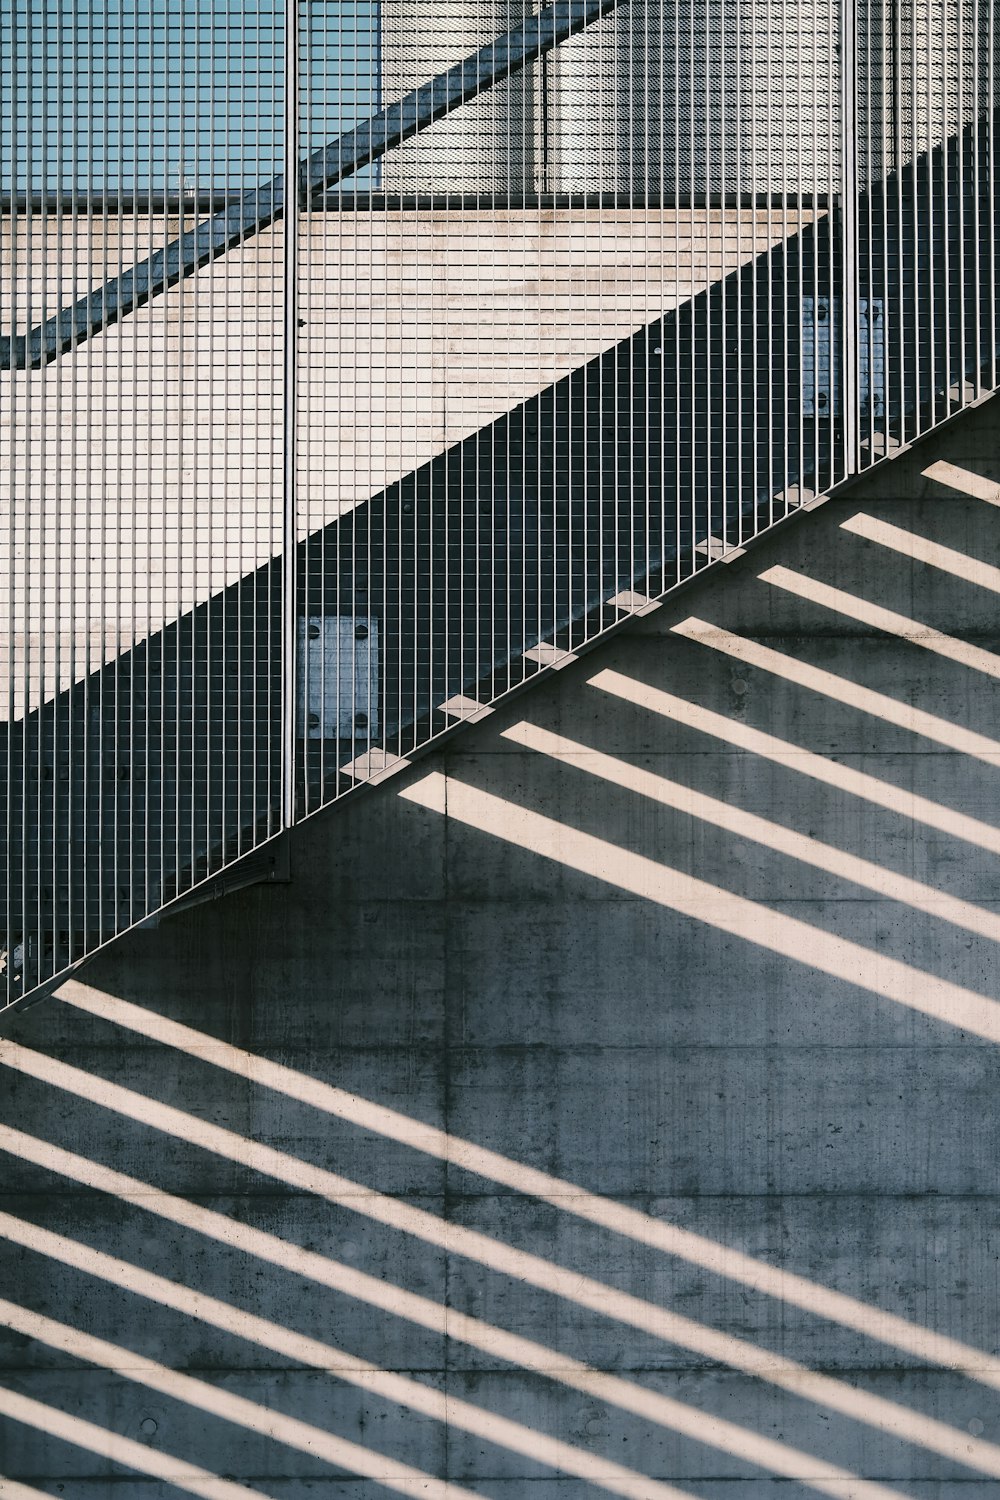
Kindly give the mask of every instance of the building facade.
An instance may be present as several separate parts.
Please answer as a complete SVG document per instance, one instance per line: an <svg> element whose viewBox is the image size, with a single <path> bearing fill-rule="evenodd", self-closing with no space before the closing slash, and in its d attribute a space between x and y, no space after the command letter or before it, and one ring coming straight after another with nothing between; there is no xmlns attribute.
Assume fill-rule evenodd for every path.
<svg viewBox="0 0 1000 1500"><path fill-rule="evenodd" d="M0 1496L309 1500L398 1494L463 1499L772 1500L778 1491L846 1500L987 1500L1000 1474L996 1314L996 858L996 506L998 42L986 0L125 0L12 5L0 17L0 753L2 886Z"/></svg>

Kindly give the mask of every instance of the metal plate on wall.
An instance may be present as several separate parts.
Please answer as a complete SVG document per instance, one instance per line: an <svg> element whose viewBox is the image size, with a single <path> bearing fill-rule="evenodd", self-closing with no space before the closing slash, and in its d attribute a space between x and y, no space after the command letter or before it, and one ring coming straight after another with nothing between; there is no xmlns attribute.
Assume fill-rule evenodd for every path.
<svg viewBox="0 0 1000 1500"><path fill-rule="evenodd" d="M310 616L300 621L298 662L297 719L299 738L318 740L362 740L379 735L378 684L378 620L365 616L340 615Z"/></svg>

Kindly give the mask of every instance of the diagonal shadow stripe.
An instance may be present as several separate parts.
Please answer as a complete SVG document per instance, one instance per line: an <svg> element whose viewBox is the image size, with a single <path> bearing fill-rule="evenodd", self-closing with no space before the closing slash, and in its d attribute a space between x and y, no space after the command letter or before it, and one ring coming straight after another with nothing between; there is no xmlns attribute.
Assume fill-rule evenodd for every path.
<svg viewBox="0 0 1000 1500"><path fill-rule="evenodd" d="M824 492L843 478L841 415L836 409L803 418L803 299L823 297L838 305L837 225L823 219L605 352L298 545L300 613L351 617L379 625L381 742L402 756L448 725L438 706L459 692L495 698L536 671L522 652L583 621L624 587L661 593L705 564L696 547L711 535L741 542L791 513L788 490ZM26 995L141 918L230 864L279 828L281 561L276 558L3 732L0 766L10 797L2 827L20 836L0 853L10 863L8 950L21 949L11 998ZM886 427L904 439L953 410L943 372L981 379L981 358L994 359L1000 334L987 254L961 279L960 237L975 222L992 234L995 167L990 147L996 114L916 162L865 197L865 223L887 234L883 252L862 272L861 295L911 307L904 336L919 338L926 356ZM368 746L365 741L305 740L297 792L300 816L347 788L340 769ZM963 209L945 216L936 210L947 190ZM945 299L965 317L941 318Z"/></svg>
<svg viewBox="0 0 1000 1500"><path fill-rule="evenodd" d="M396 103L307 157L300 168L299 195L307 201L368 165L467 102L543 56L628 0L557 0L551 6L405 96ZM284 212L284 175L275 176L120 276L112 279L27 334L0 338L0 369L37 369L113 324L280 219Z"/></svg>

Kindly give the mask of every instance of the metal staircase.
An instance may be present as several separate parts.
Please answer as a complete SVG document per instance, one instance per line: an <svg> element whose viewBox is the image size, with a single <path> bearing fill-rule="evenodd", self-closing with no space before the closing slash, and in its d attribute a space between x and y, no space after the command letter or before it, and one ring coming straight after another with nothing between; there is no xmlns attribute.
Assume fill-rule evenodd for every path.
<svg viewBox="0 0 1000 1500"><path fill-rule="evenodd" d="M844 172L838 191L813 195L790 232L701 290L319 529L303 531L286 509L285 548L178 617L0 727L6 878L5 988L8 1006L40 998L104 943L173 902L268 872L271 843L289 826L392 771L521 684L558 666L659 597L727 558L994 390L1000 334L996 290L997 128L991 31L975 82L977 111L950 134L877 176L865 164L858 91L846 81L840 122ZM267 228L282 212L279 178L4 345L13 383L36 380L157 295ZM314 196L613 12L616 0L575 0L552 7L305 160L301 190ZM295 351L290 349L285 441L295 460ZM295 478L286 465L285 505L295 506ZM856 51L858 15L840 19ZM728 211L725 195L703 212Z"/></svg>

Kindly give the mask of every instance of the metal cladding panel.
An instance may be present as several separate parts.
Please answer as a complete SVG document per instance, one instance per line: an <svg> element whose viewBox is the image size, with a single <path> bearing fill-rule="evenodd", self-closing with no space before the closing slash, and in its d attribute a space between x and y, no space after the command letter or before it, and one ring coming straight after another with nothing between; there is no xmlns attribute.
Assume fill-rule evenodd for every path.
<svg viewBox="0 0 1000 1500"><path fill-rule="evenodd" d="M781 5L686 4L663 0L631 0L553 52L514 84L505 85L391 155L384 164L383 183L387 190L422 194L472 192L615 194L658 199L664 194L829 191L841 156L829 148L839 129L839 17L825 0L793 0ZM461 0L386 0L382 8L382 59L387 98L425 77L428 59L448 66L531 6Z"/></svg>
<svg viewBox="0 0 1000 1500"><path fill-rule="evenodd" d="M307 741L296 774L297 808L308 814L350 789L373 748L400 762L452 723L447 706L455 697L489 701L541 670L553 651L573 651L618 617L605 602L626 590L657 594L844 477L843 414L834 409L833 370L810 359L800 310L809 299L831 306L841 278L843 226L834 193L843 163L839 58L842 12L828 0L759 5L632 0L597 18L518 75L521 93L484 95L385 156L378 191L344 181L299 226L298 589L301 616L370 614L380 620L381 735L353 743ZM437 3L382 6L379 34L386 97L419 78L425 55L453 66L460 48L522 20L523 6ZM328 118L330 94L310 67L301 128L315 106Z"/></svg>
<svg viewBox="0 0 1000 1500"><path fill-rule="evenodd" d="M863 300L861 316L847 325L855 341L848 355L856 367L856 429L851 436L856 468L865 469L995 387L998 334L996 263L997 220L996 145L1000 44L991 7L972 0L927 0L890 9L871 0L859 0L857 24L859 85L853 118L851 167L858 184L856 217L848 267L850 285Z"/></svg>
<svg viewBox="0 0 1000 1500"><path fill-rule="evenodd" d="M529 67L469 102L462 110L438 122L390 154L382 165L382 183L387 192L530 192L534 174L534 67ZM532 14L536 7L526 0L440 0L432 5L424 0L381 0L381 77L384 100L389 103L461 61Z"/></svg>
<svg viewBox="0 0 1000 1500"><path fill-rule="evenodd" d="M797 195L834 189L840 154L829 149L838 132L840 82L837 17L823 0L751 8L713 2L698 6L648 0L628 7L570 43L549 61L553 168L548 186L554 191L615 193L650 197L748 193Z"/></svg>
<svg viewBox="0 0 1000 1500"><path fill-rule="evenodd" d="M3 38L0 329L0 465L6 598L2 692L4 979L8 1004L37 996L104 943L176 899L217 888L276 833L392 769L526 680L561 665L610 628L996 386L997 42L984 0L650 0L317 0L290 10L261 0L40 11L18 0Z"/></svg>

